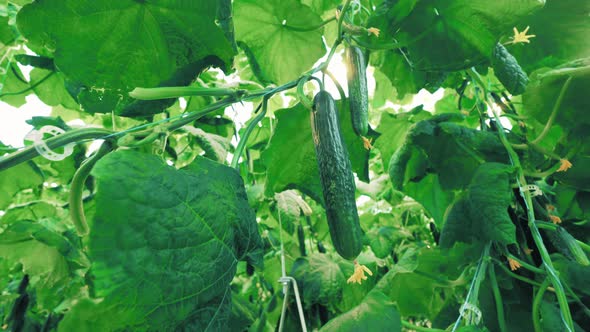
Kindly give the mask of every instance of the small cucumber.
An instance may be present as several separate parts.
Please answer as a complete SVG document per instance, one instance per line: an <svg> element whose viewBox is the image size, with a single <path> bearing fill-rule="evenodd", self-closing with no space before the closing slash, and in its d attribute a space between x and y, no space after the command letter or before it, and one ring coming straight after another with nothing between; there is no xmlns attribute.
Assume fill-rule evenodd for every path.
<svg viewBox="0 0 590 332"><path fill-rule="evenodd" d="M497 43L493 51L491 62L496 76L510 94L517 95L524 93L529 80L527 74L522 69L515 58L508 51L502 44Z"/></svg>
<svg viewBox="0 0 590 332"><path fill-rule="evenodd" d="M368 93L366 73L366 65L363 52L359 47L354 46L346 47L346 55L347 75L349 99L351 116L353 128L355 132L358 136L366 136L368 131Z"/></svg>
<svg viewBox="0 0 590 332"><path fill-rule="evenodd" d="M89 233L89 229L86 220L83 205L83 193L86 180L90 174L94 166L100 159L113 150L113 146L110 141L105 141L94 155L85 160L74 174L71 183L69 197L69 214L79 236L85 236Z"/></svg>
<svg viewBox="0 0 590 332"><path fill-rule="evenodd" d="M575 238L566 230L562 227L557 227L557 233L565 245L565 248L568 252L570 257L574 259L577 263L583 266L589 266L590 262L586 254L577 242Z"/></svg>

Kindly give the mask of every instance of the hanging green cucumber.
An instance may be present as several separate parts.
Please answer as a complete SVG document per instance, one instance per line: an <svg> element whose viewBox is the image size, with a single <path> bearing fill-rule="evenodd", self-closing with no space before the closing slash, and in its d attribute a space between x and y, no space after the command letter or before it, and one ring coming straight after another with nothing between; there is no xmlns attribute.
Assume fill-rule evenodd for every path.
<svg viewBox="0 0 590 332"><path fill-rule="evenodd" d="M366 72L366 65L363 52L359 47L354 46L346 47L346 60L349 100L352 123L355 133L359 136L366 136L368 131L368 94Z"/></svg>
<svg viewBox="0 0 590 332"><path fill-rule="evenodd" d="M341 134L337 108L334 100L328 92L320 91L314 98L313 110L311 114L311 119L313 138L317 158L328 223L332 241L337 252L345 259L355 259L362 249L362 234L355 199L355 183L348 152Z"/></svg>
<svg viewBox="0 0 590 332"><path fill-rule="evenodd" d="M523 94L529 81L527 74L522 69L515 58L508 51L502 44L497 43L492 54L491 63L496 76L510 94L517 95Z"/></svg>
<svg viewBox="0 0 590 332"><path fill-rule="evenodd" d="M69 198L69 214L79 236L84 236L89 233L89 229L86 220L83 205L83 192L86 180L94 166L100 159L113 150L113 146L111 142L107 140L101 146L95 154L84 161L75 173L71 182Z"/></svg>

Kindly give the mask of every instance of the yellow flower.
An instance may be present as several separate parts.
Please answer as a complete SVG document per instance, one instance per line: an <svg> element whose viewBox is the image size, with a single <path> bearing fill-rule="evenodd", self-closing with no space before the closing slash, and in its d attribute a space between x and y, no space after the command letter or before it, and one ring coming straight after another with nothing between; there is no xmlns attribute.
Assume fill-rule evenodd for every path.
<svg viewBox="0 0 590 332"><path fill-rule="evenodd" d="M573 166L571 162L569 160L565 159L562 159L560 160L561 164L557 172L564 172L571 168Z"/></svg>
<svg viewBox="0 0 590 332"><path fill-rule="evenodd" d="M358 264L358 263L355 259L354 264L354 271L352 275L347 281L347 283L355 282L361 285L362 281L362 280L366 280L367 278L364 273L367 272L370 276L374 275L370 269L363 265Z"/></svg>
<svg viewBox="0 0 590 332"><path fill-rule="evenodd" d="M549 215L550 220L555 224L557 224L562 223L562 219L561 221L560 217L553 215Z"/></svg>
<svg viewBox="0 0 590 332"><path fill-rule="evenodd" d="M364 137L361 137L362 141L363 141L363 145L366 150L369 150L373 148L372 144L372 139L368 139Z"/></svg>
<svg viewBox="0 0 590 332"><path fill-rule="evenodd" d="M380 31L380 29L372 27L370 28L367 29L367 30L369 37L372 34L376 36L377 37L379 37Z"/></svg>
<svg viewBox="0 0 590 332"><path fill-rule="evenodd" d="M509 257L507 257L511 271L514 271L520 268L521 266L521 264L515 260Z"/></svg>
<svg viewBox="0 0 590 332"><path fill-rule="evenodd" d="M546 206L546 210L549 211L554 211L556 209L554 205L548 204Z"/></svg>
<svg viewBox="0 0 590 332"><path fill-rule="evenodd" d="M508 42L508 44L513 43L511 44L522 43L530 43L530 38L536 37L536 35L526 35L530 27L528 25L523 32L519 32L516 27L513 28L514 34L512 41Z"/></svg>

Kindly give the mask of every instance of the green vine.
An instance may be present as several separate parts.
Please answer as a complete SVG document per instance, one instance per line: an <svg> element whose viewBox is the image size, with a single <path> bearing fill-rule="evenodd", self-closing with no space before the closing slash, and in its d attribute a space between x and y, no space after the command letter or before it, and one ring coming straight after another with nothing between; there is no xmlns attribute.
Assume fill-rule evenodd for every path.
<svg viewBox="0 0 590 332"><path fill-rule="evenodd" d="M535 222L535 217L531 194L528 190L521 190L521 195L524 199L528 221L528 225L535 243L541 256L545 270L551 283L555 289L565 326L570 331L574 332L573 321L569 307L568 301L556 270L553 266L552 262ZM498 128L497 132L501 141L508 153L511 161L516 170L517 174L516 181L520 188L526 188L527 182L519 158L506 137L504 129L498 116L494 111L495 124ZM468 72L473 81L477 83L484 93L484 100L488 101L488 91L487 87L476 70L472 68Z"/></svg>

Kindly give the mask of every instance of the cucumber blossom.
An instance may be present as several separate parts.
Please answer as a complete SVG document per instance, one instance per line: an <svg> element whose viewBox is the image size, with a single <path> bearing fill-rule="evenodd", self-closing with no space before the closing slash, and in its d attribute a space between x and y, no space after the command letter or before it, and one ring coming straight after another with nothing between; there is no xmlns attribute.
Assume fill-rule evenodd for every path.
<svg viewBox="0 0 590 332"><path fill-rule="evenodd" d="M360 136L366 136L368 129L368 93L366 73L366 65L363 52L359 47L354 46L346 47L346 58L347 74L349 101L352 123L355 133Z"/></svg>
<svg viewBox="0 0 590 332"><path fill-rule="evenodd" d="M311 119L313 138L318 164L328 224L332 241L337 252L345 259L355 259L362 249L362 234L355 199L355 183L348 152L341 134L337 108L334 100L328 92L320 91L314 98L313 110L311 114Z"/></svg>

